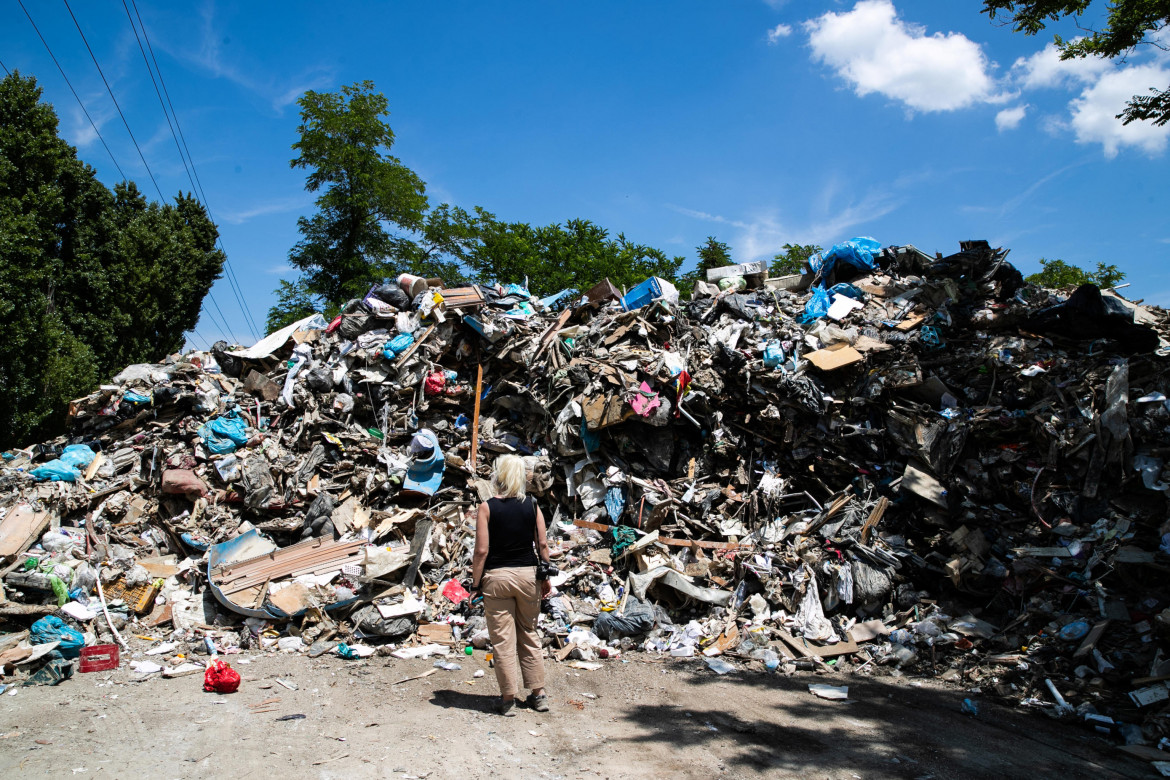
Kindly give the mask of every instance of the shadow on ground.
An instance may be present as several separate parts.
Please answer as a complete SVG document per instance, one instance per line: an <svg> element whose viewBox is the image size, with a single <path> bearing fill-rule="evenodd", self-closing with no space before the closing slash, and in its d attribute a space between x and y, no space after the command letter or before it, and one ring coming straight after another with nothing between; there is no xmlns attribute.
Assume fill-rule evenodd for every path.
<svg viewBox="0 0 1170 780"><path fill-rule="evenodd" d="M620 717L628 726L627 734L615 741L635 745L659 742L673 745L704 746L734 776L754 775L815 777L853 772L858 777L936 778L1039 777L1059 775L1063 778L1152 777L1150 766L1115 751L1113 746L1074 725L1054 722L1042 714L1019 712L981 701L977 719L960 712L964 694L931 686L915 687L908 683L858 678L834 678L800 675L790 678L745 670L718 677L704 667L687 666L688 687L696 691L688 704L628 707ZM705 707L703 702L738 700L726 692L739 686L776 690L778 704L760 704L760 696L740 696L735 711ZM809 683L849 685L848 701L818 699L807 691ZM724 688L717 697L712 687Z"/></svg>

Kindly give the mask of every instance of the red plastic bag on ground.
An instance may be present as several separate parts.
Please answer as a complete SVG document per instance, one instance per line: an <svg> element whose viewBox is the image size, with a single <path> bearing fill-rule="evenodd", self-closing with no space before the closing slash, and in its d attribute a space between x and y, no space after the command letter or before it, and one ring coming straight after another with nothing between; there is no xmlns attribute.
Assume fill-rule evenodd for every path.
<svg viewBox="0 0 1170 780"><path fill-rule="evenodd" d="M455 604L459 604L470 596L470 593L457 581L453 579L448 581L442 591L444 596Z"/></svg>
<svg viewBox="0 0 1170 780"><path fill-rule="evenodd" d="M232 693L238 690L241 680L241 676L227 664L219 660L214 660L208 667L205 673L204 690L209 692L226 693Z"/></svg>

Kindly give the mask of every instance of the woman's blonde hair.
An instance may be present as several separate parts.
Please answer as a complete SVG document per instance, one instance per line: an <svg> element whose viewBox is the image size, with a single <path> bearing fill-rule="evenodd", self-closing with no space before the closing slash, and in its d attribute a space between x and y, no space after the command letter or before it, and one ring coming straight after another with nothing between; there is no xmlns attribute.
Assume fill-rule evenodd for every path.
<svg viewBox="0 0 1170 780"><path fill-rule="evenodd" d="M526 470L522 459L515 455L504 455L495 459L492 483L493 489L496 494L505 497L525 498L526 492Z"/></svg>

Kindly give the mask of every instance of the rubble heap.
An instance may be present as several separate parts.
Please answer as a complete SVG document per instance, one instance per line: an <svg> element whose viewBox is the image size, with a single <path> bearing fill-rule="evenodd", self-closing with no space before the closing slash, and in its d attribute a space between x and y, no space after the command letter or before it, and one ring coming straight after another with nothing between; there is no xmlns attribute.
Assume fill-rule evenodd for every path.
<svg viewBox="0 0 1170 780"><path fill-rule="evenodd" d="M1166 733L1170 593L1161 584L1170 553L1165 462L1170 413L1166 314L1088 285L1067 295L1026 285L1003 251L973 240L948 258L856 238L813 258L805 275L768 280L761 263L712 270L687 303L663 280L653 279L624 294L608 283L539 300L518 284L456 288L406 275L372 290L331 322L314 315L241 350L225 345L127 369L70 409L71 436L4 455L0 475L0 560L5 565L0 613L12 624L49 614L33 630L0 637L4 673L52 683L68 675L82 644L125 642L125 635L168 632L161 653L262 649L414 657L487 644L483 620L466 597L477 503L490 497L490 462L497 453L522 454L545 515L558 574L540 620L550 656L583 665L636 650L704 659L717 673L756 662L771 670L934 675L993 696L1081 719L1133 741L1155 741ZM43 654L45 636L63 643Z"/></svg>

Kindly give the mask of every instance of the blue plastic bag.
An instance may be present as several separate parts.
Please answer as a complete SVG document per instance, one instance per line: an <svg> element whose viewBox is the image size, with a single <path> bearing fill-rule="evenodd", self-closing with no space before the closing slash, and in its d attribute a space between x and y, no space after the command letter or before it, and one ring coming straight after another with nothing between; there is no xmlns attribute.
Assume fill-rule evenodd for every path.
<svg viewBox="0 0 1170 780"><path fill-rule="evenodd" d="M247 428L246 422L241 418L235 409L220 417L212 419L198 430L198 435L203 438L209 450L214 454L224 454L233 452L248 441Z"/></svg>
<svg viewBox="0 0 1170 780"><path fill-rule="evenodd" d="M31 644L44 644L60 640L60 643L56 649L66 658L77 658L84 645L84 638L81 633L71 628L59 618L53 615L49 615L37 621L31 626L29 640Z"/></svg>
<svg viewBox="0 0 1170 780"><path fill-rule="evenodd" d="M88 467L96 457L96 453L89 447L85 445L70 445L65 447L60 458L62 462L71 467L78 469Z"/></svg>
<svg viewBox="0 0 1170 780"><path fill-rule="evenodd" d="M383 354L386 359L392 360L406 350L414 343L414 339L412 335L403 333L396 336L384 346Z"/></svg>
<svg viewBox="0 0 1170 780"><path fill-rule="evenodd" d="M823 287L817 286L812 288L812 296L805 305L804 312L799 321L803 324L808 324L826 316L831 303L830 297L827 291Z"/></svg>
<svg viewBox="0 0 1170 780"><path fill-rule="evenodd" d="M80 471L58 459L45 463L29 472L32 477L38 481L53 481L76 482L81 476Z"/></svg>
<svg viewBox="0 0 1170 780"><path fill-rule="evenodd" d="M783 363L785 356L781 343L778 341L774 340L768 342L765 346L763 353L763 361L766 368L774 368Z"/></svg>

